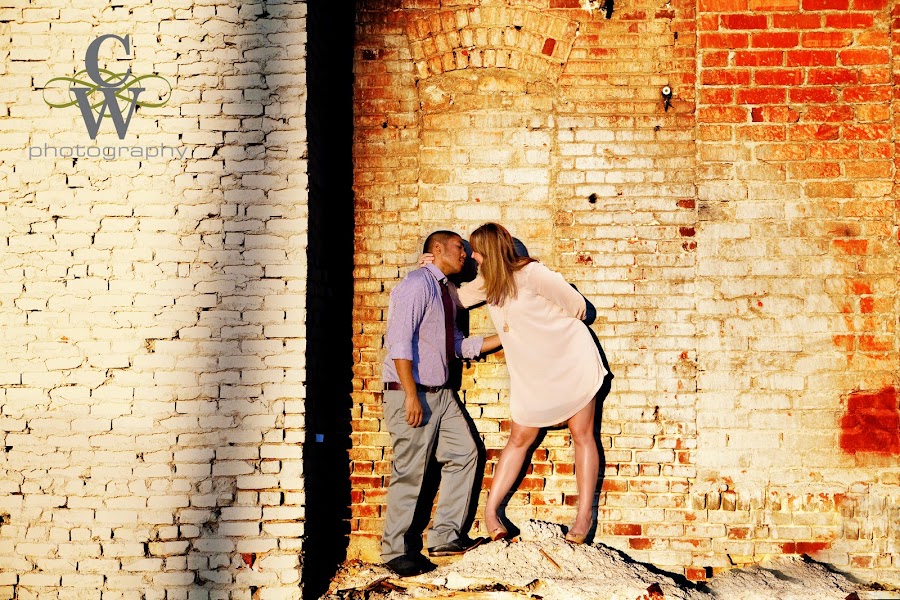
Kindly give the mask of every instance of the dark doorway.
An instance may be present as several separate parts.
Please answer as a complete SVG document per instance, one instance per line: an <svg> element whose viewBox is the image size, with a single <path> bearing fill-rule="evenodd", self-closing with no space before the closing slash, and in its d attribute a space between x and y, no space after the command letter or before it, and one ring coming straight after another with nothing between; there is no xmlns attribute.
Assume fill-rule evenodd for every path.
<svg viewBox="0 0 900 600"><path fill-rule="evenodd" d="M350 517L350 421L352 378L352 325L354 226L352 146L353 136L353 69L355 1L342 2L339 9L324 0L311 0L307 5L307 114L309 186L309 226L306 334L307 338L307 416L304 455L306 498L306 535L303 548L303 583L305 600L320 599L347 553Z"/></svg>

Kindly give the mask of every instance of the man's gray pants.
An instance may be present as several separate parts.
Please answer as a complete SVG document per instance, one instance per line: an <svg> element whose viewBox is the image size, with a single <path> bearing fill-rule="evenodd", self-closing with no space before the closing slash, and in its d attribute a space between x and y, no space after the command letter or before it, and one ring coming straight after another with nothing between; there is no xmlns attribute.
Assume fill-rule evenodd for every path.
<svg viewBox="0 0 900 600"><path fill-rule="evenodd" d="M392 469L387 494L387 506L382 543L382 558L385 562L413 551L407 544L406 536L411 524L427 467L432 457L442 465L437 507L427 537L427 547L433 547L456 540L462 533L463 524L469 512L477 466L477 448L455 392L446 388L434 393L418 393L424 412L423 424L415 429L406 423L405 392L389 390L384 392L384 414L393 447Z"/></svg>

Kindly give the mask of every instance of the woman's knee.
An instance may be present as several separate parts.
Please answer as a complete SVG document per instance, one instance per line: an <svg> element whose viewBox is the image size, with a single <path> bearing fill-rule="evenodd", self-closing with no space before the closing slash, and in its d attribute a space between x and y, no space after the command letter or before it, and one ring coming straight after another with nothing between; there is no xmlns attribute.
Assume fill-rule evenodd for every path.
<svg viewBox="0 0 900 600"><path fill-rule="evenodd" d="M538 428L534 428L514 425L510 433L510 436L506 445L518 448L526 448L532 445L537 438L539 430Z"/></svg>
<svg viewBox="0 0 900 600"><path fill-rule="evenodd" d="M574 428L570 427L570 434L575 445L585 447L589 449L592 448L596 448L596 440L595 440L593 428L578 427Z"/></svg>
<svg viewBox="0 0 900 600"><path fill-rule="evenodd" d="M590 403L580 410L577 414L570 418L567 424L573 440L576 444L595 444L594 435L594 420L595 402L593 399Z"/></svg>

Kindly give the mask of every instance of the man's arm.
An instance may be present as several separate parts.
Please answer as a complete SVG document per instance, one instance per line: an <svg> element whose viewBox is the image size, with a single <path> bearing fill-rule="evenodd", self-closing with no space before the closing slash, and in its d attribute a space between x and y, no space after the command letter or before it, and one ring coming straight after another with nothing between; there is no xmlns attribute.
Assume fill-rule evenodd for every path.
<svg viewBox="0 0 900 600"><path fill-rule="evenodd" d="M394 363L402 386L406 396L405 400L406 422L412 427L419 427L422 423L424 412L416 388L413 373L412 361L404 359L394 359Z"/></svg>
<svg viewBox="0 0 900 600"><path fill-rule="evenodd" d="M410 274L392 291L385 340L388 356L393 361L398 377L406 395L405 405L406 413L405 421L412 427L417 427L423 423L424 411L417 394L413 371L413 360L414 355L413 340L425 314L425 291L422 285L422 275Z"/></svg>

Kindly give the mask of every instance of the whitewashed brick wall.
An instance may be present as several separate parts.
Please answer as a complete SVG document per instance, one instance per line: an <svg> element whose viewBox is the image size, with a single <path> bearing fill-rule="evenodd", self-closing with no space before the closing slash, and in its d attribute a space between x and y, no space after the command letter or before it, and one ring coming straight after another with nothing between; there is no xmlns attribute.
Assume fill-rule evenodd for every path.
<svg viewBox="0 0 900 600"><path fill-rule="evenodd" d="M305 502L301 443L304 435L307 202L305 104L306 4L215 0L136 1L127 3L0 0L0 381L0 598L254 599L299 598ZM114 43L102 46L100 66L162 76L173 86L168 104L136 111L125 139L119 140L107 115L96 142L91 142L77 108L49 108L41 89L52 77L71 76L84 67L85 50L96 37L111 33L132 39L132 57ZM178 151L163 157L132 159L30 157L28 148L50 146L164 146Z"/></svg>

